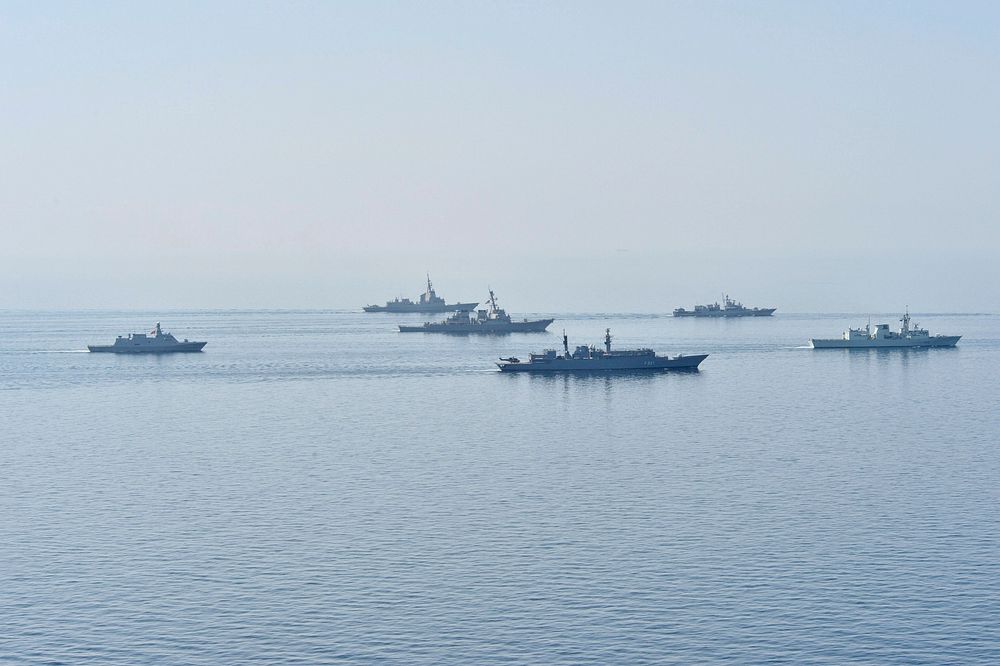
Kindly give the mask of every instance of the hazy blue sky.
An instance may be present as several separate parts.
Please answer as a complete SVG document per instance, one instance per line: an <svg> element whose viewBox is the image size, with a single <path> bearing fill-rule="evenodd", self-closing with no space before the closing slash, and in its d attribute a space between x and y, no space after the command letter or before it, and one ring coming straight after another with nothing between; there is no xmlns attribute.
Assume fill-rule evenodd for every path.
<svg viewBox="0 0 1000 666"><path fill-rule="evenodd" d="M659 311L715 299L724 289L750 303L801 311L892 310L907 304L920 311L1000 311L1000 2L593 3L451 2L376 3L124 2L65 3L0 1L0 307L350 307L418 292L426 269L448 299L480 299L490 283L513 310Z"/></svg>

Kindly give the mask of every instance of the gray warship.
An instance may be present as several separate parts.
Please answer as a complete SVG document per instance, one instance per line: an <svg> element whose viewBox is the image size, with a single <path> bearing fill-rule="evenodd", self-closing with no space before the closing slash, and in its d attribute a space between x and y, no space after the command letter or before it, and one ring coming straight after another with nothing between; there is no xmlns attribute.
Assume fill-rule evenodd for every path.
<svg viewBox="0 0 1000 666"><path fill-rule="evenodd" d="M563 333L563 354L559 354L554 350L546 350L540 354L530 353L526 363L515 357L501 358L497 365L501 372L595 372L676 370L697 371L699 365L708 355L704 354L670 357L657 355L652 349L618 350L612 351L610 329L606 329L603 349L592 346L577 346L574 352L570 354L567 335Z"/></svg>
<svg viewBox="0 0 1000 666"><path fill-rule="evenodd" d="M493 290L489 288L488 309L479 309L475 316L463 309L441 322L426 322L421 325L399 325L400 332L432 332L458 334L502 334L518 332L543 332L554 320L550 318L546 319L514 321L498 304Z"/></svg>
<svg viewBox="0 0 1000 666"><path fill-rule="evenodd" d="M150 354L188 352L200 352L208 342L190 341L186 339L179 341L171 334L162 332L160 323L156 323L154 328L149 334L139 333L130 334L126 337L120 336L110 345L88 345L88 351L93 352L103 352L125 354Z"/></svg>
<svg viewBox="0 0 1000 666"><path fill-rule="evenodd" d="M696 305L693 310L687 310L682 307L673 310L673 317L721 317L725 318L738 317L751 317L772 316L777 308L748 308L741 303L734 301L726 294L723 299L723 304L716 303L707 305Z"/></svg>
<svg viewBox="0 0 1000 666"><path fill-rule="evenodd" d="M814 349L845 349L955 347L961 336L936 335L931 337L926 329L922 329L915 323L910 327L911 319L907 309L900 320L901 326L898 332L891 331L888 324L877 324L873 330L870 322L863 328L849 329L838 339L810 339L808 346Z"/></svg>
<svg viewBox="0 0 1000 666"><path fill-rule="evenodd" d="M426 290L416 303L407 298L398 298L387 302L384 306L374 305L367 305L362 308L366 312L381 312L410 313L414 312L433 313L460 311L470 311L476 308L479 302L447 304L444 299L436 295L428 273Z"/></svg>

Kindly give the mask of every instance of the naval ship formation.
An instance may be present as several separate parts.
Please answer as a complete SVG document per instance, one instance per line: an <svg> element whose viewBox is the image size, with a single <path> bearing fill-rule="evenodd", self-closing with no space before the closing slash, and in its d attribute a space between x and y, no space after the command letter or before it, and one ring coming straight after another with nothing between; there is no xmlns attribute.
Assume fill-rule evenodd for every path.
<svg viewBox="0 0 1000 666"><path fill-rule="evenodd" d="M476 308L478 302L459 303L447 304L446 300L436 295L428 273L426 285L426 290L419 298L416 303L407 298L398 298L387 302L384 306L374 305L367 305L363 307L364 312L423 313L437 313L457 311L470 311Z"/></svg>
<svg viewBox="0 0 1000 666"><path fill-rule="evenodd" d="M910 324L911 319L907 309L900 320L901 326L898 332L890 331L888 323L877 324L873 331L869 322L864 328L850 328L838 339L810 339L808 347L815 349L851 349L945 347L954 347L962 336L940 335L930 336L926 329L921 329L915 322L911 329Z"/></svg>
<svg viewBox="0 0 1000 666"><path fill-rule="evenodd" d="M526 362L514 357L501 358L496 364L501 372L511 373L582 372L669 370L696 370L708 354L680 355L673 357L658 354L649 348L612 350L610 329L606 329L603 347L580 345L570 352L567 335L563 332L563 350L561 354L552 349L528 354ZM456 312L444 320L416 325L399 324L399 332L429 332L475 334L496 334L520 332L544 332L554 319L514 320L498 303L495 293L489 288L488 308L470 312L479 304L474 302L448 304L436 294L428 274L426 291L416 303L407 299L397 299L382 306L369 305L364 308L366 312ZM898 331L891 331L888 324L881 323L872 328L870 321L864 328L850 328L838 339L815 338L808 340L808 347L814 349L845 349L955 347L962 335L932 335L912 322L907 308L900 320L901 326ZM199 352L207 345L205 341L179 340L156 324L151 332L119 336L111 345L87 345L88 351L122 354L157 354L177 352ZM776 308L748 308L724 295L724 304L698 305L692 312L680 307L672 312L675 317L723 317L772 316Z"/></svg>
<svg viewBox="0 0 1000 666"><path fill-rule="evenodd" d="M748 308L741 303L734 301L726 294L723 299L723 304L716 303L707 305L696 305L693 310L687 310L681 306L673 310L673 317L720 317L724 318L772 316L777 308Z"/></svg>
<svg viewBox="0 0 1000 666"><path fill-rule="evenodd" d="M420 325L399 325L399 332L432 332L458 334L501 334L519 332L543 332L554 320L550 318L546 319L514 321L504 309L499 307L493 290L489 288L488 309L479 309L475 316L464 310L458 312L441 322L426 322Z"/></svg>
<svg viewBox="0 0 1000 666"><path fill-rule="evenodd" d="M588 372L680 370L697 371L698 365L709 355L703 354L671 357L657 355L652 349L644 348L628 350L612 350L610 329L606 329L603 349L592 346L581 345L576 347L574 352L570 353L567 335L563 333L563 354L557 354L556 350L546 350L539 354L530 353L526 362L515 357L501 358L497 365L501 372L531 372L540 373L563 372Z"/></svg>

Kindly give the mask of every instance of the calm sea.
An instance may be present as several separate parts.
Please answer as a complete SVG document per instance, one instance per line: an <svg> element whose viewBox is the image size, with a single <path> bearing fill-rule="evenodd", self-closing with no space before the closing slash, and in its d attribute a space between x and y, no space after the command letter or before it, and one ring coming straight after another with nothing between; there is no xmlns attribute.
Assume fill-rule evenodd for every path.
<svg viewBox="0 0 1000 666"><path fill-rule="evenodd" d="M866 352L814 351L800 348L810 336L834 337L867 315L779 315L771 319L723 321L675 319L665 315L560 315L548 334L452 338L394 332L399 316L332 311L178 311L170 312L0 313L0 662L7 664L611 664L733 662L927 664L1000 663L1000 317L993 315L915 315L931 332L964 334L957 349ZM574 344L599 343L607 325L621 347L647 345L671 354L709 352L700 373L644 376L506 376L494 371L496 357L559 346L563 327ZM118 333L147 330L157 320L180 337L210 341L203 354L131 357L81 352L87 343L110 343Z"/></svg>

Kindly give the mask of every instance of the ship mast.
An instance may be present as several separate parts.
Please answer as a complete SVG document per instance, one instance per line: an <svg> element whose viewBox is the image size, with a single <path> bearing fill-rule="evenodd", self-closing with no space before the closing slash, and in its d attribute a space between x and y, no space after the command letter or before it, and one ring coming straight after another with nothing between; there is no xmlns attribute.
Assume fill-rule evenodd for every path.
<svg viewBox="0 0 1000 666"><path fill-rule="evenodd" d="M563 333L563 342L564 350L567 355L569 354L568 347L568 337L564 328Z"/></svg>
<svg viewBox="0 0 1000 666"><path fill-rule="evenodd" d="M498 308L495 297L495 295L492 289L488 287L489 295L489 300L491 304L493 312L497 312Z"/></svg>
<svg viewBox="0 0 1000 666"><path fill-rule="evenodd" d="M606 350L609 354L611 351L611 344L612 338L610 334L610 328L606 328L605 344Z"/></svg>

